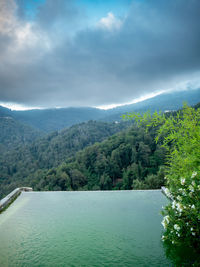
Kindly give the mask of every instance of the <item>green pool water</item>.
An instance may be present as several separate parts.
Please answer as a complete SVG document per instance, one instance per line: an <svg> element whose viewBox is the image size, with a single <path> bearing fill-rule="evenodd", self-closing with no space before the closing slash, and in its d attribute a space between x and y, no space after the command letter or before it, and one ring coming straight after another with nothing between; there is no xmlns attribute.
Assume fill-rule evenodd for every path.
<svg viewBox="0 0 200 267"><path fill-rule="evenodd" d="M101 191L93 192L24 192L17 199L7 210L0 215L0 266L31 266L110 266L152 266L171 266L165 255L161 240L162 230L161 222L162 218L160 214L163 205L167 203L165 196L159 191Z"/></svg>

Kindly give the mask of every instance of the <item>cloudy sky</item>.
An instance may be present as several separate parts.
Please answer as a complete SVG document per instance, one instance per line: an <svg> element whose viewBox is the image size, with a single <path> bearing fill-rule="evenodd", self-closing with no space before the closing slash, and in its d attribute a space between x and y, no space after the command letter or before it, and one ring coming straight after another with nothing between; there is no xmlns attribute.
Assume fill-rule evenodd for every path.
<svg viewBox="0 0 200 267"><path fill-rule="evenodd" d="M0 0L0 104L5 103L14 105L18 104L28 107L57 107L80 106L101 106L128 103L137 98L167 90L193 89L200 86L200 0L194 0L55 0Z"/></svg>

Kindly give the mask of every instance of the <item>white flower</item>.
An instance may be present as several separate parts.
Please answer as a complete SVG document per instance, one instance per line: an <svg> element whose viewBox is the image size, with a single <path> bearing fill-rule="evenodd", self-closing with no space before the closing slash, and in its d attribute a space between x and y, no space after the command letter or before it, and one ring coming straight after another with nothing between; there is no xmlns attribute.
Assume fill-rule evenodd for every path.
<svg viewBox="0 0 200 267"><path fill-rule="evenodd" d="M180 227L178 224L175 224L174 227L175 230L180 231L181 228Z"/></svg>
<svg viewBox="0 0 200 267"><path fill-rule="evenodd" d="M182 201L182 197L178 195L177 198L179 201Z"/></svg>
<svg viewBox="0 0 200 267"><path fill-rule="evenodd" d="M182 195L185 196L186 196L185 190L181 188L179 190Z"/></svg>
<svg viewBox="0 0 200 267"><path fill-rule="evenodd" d="M174 241L172 241L172 244L174 244Z"/></svg>
<svg viewBox="0 0 200 267"><path fill-rule="evenodd" d="M167 226L168 223L169 225L169 216L168 215L164 217L161 223L163 226L165 230Z"/></svg>
<svg viewBox="0 0 200 267"><path fill-rule="evenodd" d="M190 207L193 209L195 209L195 205L194 204Z"/></svg>
<svg viewBox="0 0 200 267"><path fill-rule="evenodd" d="M181 178L181 185L184 185L185 183L185 178Z"/></svg>
<svg viewBox="0 0 200 267"><path fill-rule="evenodd" d="M186 192L187 191L183 190L182 195L185 196L186 196Z"/></svg>
<svg viewBox="0 0 200 267"><path fill-rule="evenodd" d="M163 234L161 238L162 240L163 242L165 240L165 236Z"/></svg>
<svg viewBox="0 0 200 267"><path fill-rule="evenodd" d="M167 226L166 225L165 221L162 221L161 223L163 226L165 230Z"/></svg>
<svg viewBox="0 0 200 267"><path fill-rule="evenodd" d="M193 192L194 192L194 189L192 185L190 185L189 188L190 191Z"/></svg>
<svg viewBox="0 0 200 267"><path fill-rule="evenodd" d="M172 203L172 208L175 209L176 207L176 203L175 199Z"/></svg>
<svg viewBox="0 0 200 267"><path fill-rule="evenodd" d="M195 236L195 234L196 233L192 232L192 235Z"/></svg>
<svg viewBox="0 0 200 267"><path fill-rule="evenodd" d="M181 213L183 209L182 208L181 204L179 203L177 203L176 206L178 211Z"/></svg>
<svg viewBox="0 0 200 267"><path fill-rule="evenodd" d="M191 227L190 230L193 231L193 227Z"/></svg>
<svg viewBox="0 0 200 267"><path fill-rule="evenodd" d="M168 198L171 198L172 196L168 188L165 188L165 193Z"/></svg>
<svg viewBox="0 0 200 267"><path fill-rule="evenodd" d="M191 178L194 178L197 174L197 172L196 171L192 173Z"/></svg>

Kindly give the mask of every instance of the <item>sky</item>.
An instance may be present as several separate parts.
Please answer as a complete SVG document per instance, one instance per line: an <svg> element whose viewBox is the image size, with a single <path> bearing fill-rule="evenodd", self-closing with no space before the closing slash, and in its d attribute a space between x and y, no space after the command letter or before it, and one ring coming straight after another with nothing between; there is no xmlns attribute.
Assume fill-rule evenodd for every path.
<svg viewBox="0 0 200 267"><path fill-rule="evenodd" d="M55 0L0 0L0 105L16 108L44 108L78 106L89 106L105 108L134 102L166 91L185 90L191 90L200 87L200 18L199 14L200 6L200 0Z"/></svg>

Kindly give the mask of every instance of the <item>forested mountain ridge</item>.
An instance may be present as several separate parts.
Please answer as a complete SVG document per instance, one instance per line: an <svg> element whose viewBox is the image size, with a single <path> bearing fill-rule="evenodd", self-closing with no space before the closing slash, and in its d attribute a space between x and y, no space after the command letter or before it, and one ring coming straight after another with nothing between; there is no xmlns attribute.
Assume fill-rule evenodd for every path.
<svg viewBox="0 0 200 267"><path fill-rule="evenodd" d="M36 140L38 133L32 131L12 117L13 111L0 107L0 111L2 122L1 140L0 169L0 197L18 186L33 185L34 189L43 190L56 190L56 188L60 190L92 189L137 188L146 188L150 187L154 188L160 186L161 182L157 183L159 175L157 175L159 167L163 164L157 157L157 147L160 151L160 158L165 157L158 144L155 152L152 148L146 148L150 145L153 146L153 132L149 138L149 143L144 143L145 136L141 135L135 139L139 144L140 149L137 151L137 143L131 144L136 147L130 147L128 141L130 138L123 137L123 133L120 133L118 137L113 137L116 141L114 148L110 147L108 152L102 153L104 146L109 148L109 144L113 139L108 140L108 143L101 144L93 146L98 150L98 156L96 161L95 152L91 154L87 151L94 150L92 147L85 150L79 155L88 155L89 158L95 158L94 162L91 160L91 166L94 170L98 169L95 163L102 162L101 158L105 159L107 166L111 169L116 167L119 170L114 177L112 172L107 171L103 173L89 170L83 159L79 161L75 153L97 142L101 142L106 138L124 129L127 125L123 123L115 123L109 124L102 122L93 122L83 123L71 127L59 132L54 132ZM128 152L128 158L129 166L125 163L113 166L113 159L112 152L120 158L126 157L126 148ZM144 154L146 149L151 152L146 154L148 157L148 164L143 164L141 160L137 159L139 156L138 152L145 147ZM130 170L129 178L134 173L138 173L137 178L129 181L127 187L126 180L126 171ZM129 157L132 152L136 149L137 155L136 159L132 161ZM67 164L67 168L69 168L71 172L62 171L62 163ZM49 175L48 170L54 174L50 176L52 181L48 180ZM59 174L67 179L60 181ZM83 178L84 182L79 182L79 175ZM35 141L31 144L25 144L32 140L32 137ZM156 183L150 186L150 180ZM137 128L136 132L140 133L140 128ZM138 164L133 169L132 164ZM68 181L67 184L63 185L64 181ZM129 136L128 131L124 136ZM118 140L122 139L122 145ZM11 152L8 148L14 148ZM18 129L19 123L22 128ZM119 148L119 151L112 151ZM70 157L74 157L69 160ZM103 182L104 180L109 182Z"/></svg>
<svg viewBox="0 0 200 267"><path fill-rule="evenodd" d="M0 117L11 117L12 115L12 111L10 109L0 106Z"/></svg>
<svg viewBox="0 0 200 267"><path fill-rule="evenodd" d="M95 108L85 107L75 108L77 107L65 108L40 109L24 110L20 111L12 110L0 106L0 117L6 117L8 116L25 124L29 125L34 128L44 132L48 133L66 128L79 123L84 122L91 120L96 120L104 116L104 110L99 109Z"/></svg>
<svg viewBox="0 0 200 267"><path fill-rule="evenodd" d="M28 144L32 142L41 136L42 134L41 132L34 129L28 125L26 125L8 116L6 117L0 117L0 154L2 154L13 149L22 145Z"/></svg>
<svg viewBox="0 0 200 267"><path fill-rule="evenodd" d="M143 112L150 111L153 113L155 110L164 112L167 111L175 111L182 108L184 102L186 102L189 106L193 106L197 104L200 100L200 89L195 89L197 90L191 90L181 91L170 93L165 93L134 104L126 105L109 110L108 114L101 120L106 121L112 121L121 120L121 115L126 113L129 112Z"/></svg>
<svg viewBox="0 0 200 267"><path fill-rule="evenodd" d="M41 130L45 132L49 133L53 131L60 130L71 126L77 124L91 120L97 120L102 117L102 113L103 111L96 108L84 107L77 108L73 107L69 108L66 108L48 109L20 111L14 111L13 115L20 120L27 124L30 124L31 126Z"/></svg>
<svg viewBox="0 0 200 267"><path fill-rule="evenodd" d="M164 184L165 166L164 168L166 152L161 143L156 143L155 140L156 133L159 126L151 128L148 132L142 126L138 127L134 125L131 127L110 137L101 143L95 144L79 152L73 157L56 168L35 175L29 178L31 181L31 185L36 190L100 190L123 189L152 189L159 188ZM175 111L167 113L167 117L171 115L176 116L177 112ZM199 102L195 107L195 109L199 108L200 104Z"/></svg>
<svg viewBox="0 0 200 267"><path fill-rule="evenodd" d="M160 144L156 144L154 139L155 135L155 131L153 130L149 133L146 132L144 128L133 126L111 137L101 143L98 143L86 148L78 153L72 158L58 167L41 173L37 173L33 176L29 178L31 182L30 185L36 190L100 190L123 189L135 189L160 188L164 181L164 174L162 166L164 164L165 156L165 151Z"/></svg>
<svg viewBox="0 0 200 267"><path fill-rule="evenodd" d="M68 108L46 109L42 109L19 111L14 111L1 107L0 108L0 116L7 116L12 117L17 120L21 122L29 125L34 128L38 129L47 133L65 128L83 122L91 120L112 121L121 120L121 115L126 113L134 111L139 112L143 112L149 110L153 111L158 110L164 111L169 110L176 110L182 107L183 102L187 102L189 106L190 105L194 105L200 101L200 89L193 90L189 90L171 93L165 93L137 103L114 108L108 110L104 110L96 108L85 107L75 108Z"/></svg>
<svg viewBox="0 0 200 267"><path fill-rule="evenodd" d="M106 138L122 130L127 127L128 123L108 123L92 121L73 126L68 129L65 129L60 132L54 132L35 141L31 145L20 146L13 150L3 155L0 155L0 197L17 187L28 185L31 183L26 178L36 172L40 172L45 169L49 169L57 166L68 158L75 155L74 154L78 151L97 142L101 142Z"/></svg>

